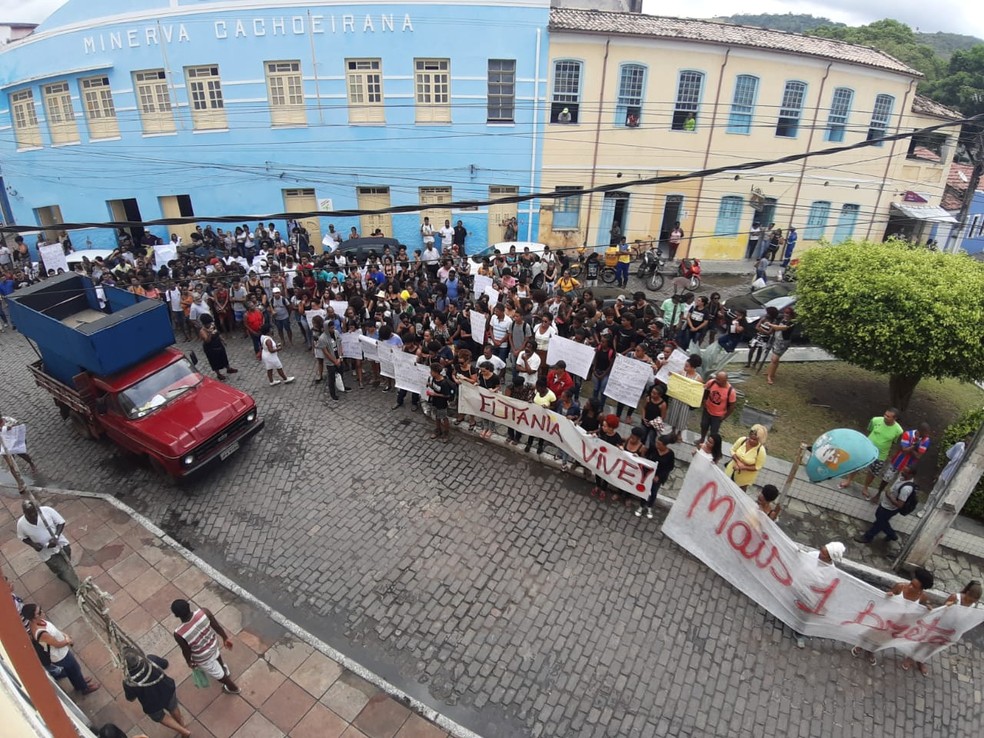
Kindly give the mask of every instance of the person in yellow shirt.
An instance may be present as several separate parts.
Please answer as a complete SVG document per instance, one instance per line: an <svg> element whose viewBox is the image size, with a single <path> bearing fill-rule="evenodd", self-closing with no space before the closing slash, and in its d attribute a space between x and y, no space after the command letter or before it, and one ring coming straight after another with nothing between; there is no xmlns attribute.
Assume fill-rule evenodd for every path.
<svg viewBox="0 0 984 738"><path fill-rule="evenodd" d="M572 277L569 270L565 270L561 278L557 281L556 290L562 296L573 293L580 285L579 281Z"/></svg>
<svg viewBox="0 0 984 738"><path fill-rule="evenodd" d="M624 236L620 238L617 248L618 253L616 267L616 286L623 288L627 287L629 276L629 267L631 260L631 253L627 244L627 240Z"/></svg>

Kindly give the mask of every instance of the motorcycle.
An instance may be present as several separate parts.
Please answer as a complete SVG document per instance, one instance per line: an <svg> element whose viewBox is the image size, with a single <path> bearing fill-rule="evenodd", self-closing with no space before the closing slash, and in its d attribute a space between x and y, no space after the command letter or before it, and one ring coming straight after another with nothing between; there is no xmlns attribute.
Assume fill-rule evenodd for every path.
<svg viewBox="0 0 984 738"><path fill-rule="evenodd" d="M662 257L662 253L658 247L652 247L643 254L638 273L638 277L646 283L647 287L651 290L659 290L664 285L664 275L661 273L665 263Z"/></svg>
<svg viewBox="0 0 984 738"><path fill-rule="evenodd" d="M692 258L694 259L681 259L678 269L679 276L689 279L688 289L692 290L696 290L700 288L701 282L700 276L701 272L700 259Z"/></svg>

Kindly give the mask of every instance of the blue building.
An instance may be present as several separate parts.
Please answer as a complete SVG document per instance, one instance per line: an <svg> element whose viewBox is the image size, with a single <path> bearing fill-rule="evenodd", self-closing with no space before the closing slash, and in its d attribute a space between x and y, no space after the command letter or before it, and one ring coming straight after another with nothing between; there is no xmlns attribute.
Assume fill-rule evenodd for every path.
<svg viewBox="0 0 984 738"><path fill-rule="evenodd" d="M984 254L984 184L979 184L972 197L965 224L957 233L939 233L936 237L942 247L948 247L974 255ZM973 175L973 166L966 164L952 163L949 173L948 180L942 202L942 206L956 216L960 211Z"/></svg>
<svg viewBox="0 0 984 738"><path fill-rule="evenodd" d="M161 217L196 216L204 226L212 215L377 209L422 203L433 207L423 213L311 218L304 222L313 234L326 232L329 222L344 235L352 228L367 236L377 228L417 249L422 219L426 214L436 227L461 219L469 231L468 252L502 239L504 222L516 216L520 240L537 233L537 202L451 210L444 203L528 193L539 188L539 114L546 88L549 0L458 0L446 3L408 0L399 4L284 0L71 0L27 37L0 50L0 162L5 193L4 219L43 230L56 223L153 220ZM112 229L88 228L71 232L74 245L107 248L117 243ZM186 235L194 226L153 227L156 235Z"/></svg>

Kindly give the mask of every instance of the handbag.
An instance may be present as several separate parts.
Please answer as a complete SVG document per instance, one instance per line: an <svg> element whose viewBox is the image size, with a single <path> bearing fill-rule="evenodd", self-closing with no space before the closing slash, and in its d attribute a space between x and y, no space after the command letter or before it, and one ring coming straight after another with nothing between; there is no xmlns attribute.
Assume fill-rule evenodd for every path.
<svg viewBox="0 0 984 738"><path fill-rule="evenodd" d="M198 667L193 667L192 672L193 682L197 688L207 688L210 682L207 674L203 670Z"/></svg>
<svg viewBox="0 0 984 738"><path fill-rule="evenodd" d="M345 392L346 390L343 378L340 371L335 374L335 387L337 392Z"/></svg>

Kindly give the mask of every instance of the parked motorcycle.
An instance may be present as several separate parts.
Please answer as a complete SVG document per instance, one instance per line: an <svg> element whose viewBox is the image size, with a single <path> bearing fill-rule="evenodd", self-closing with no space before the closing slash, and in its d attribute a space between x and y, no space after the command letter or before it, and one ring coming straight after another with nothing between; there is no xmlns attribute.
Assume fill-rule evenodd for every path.
<svg viewBox="0 0 984 738"><path fill-rule="evenodd" d="M651 290L659 290L664 285L664 275L661 273L665 263L662 257L662 254L658 246L653 246L643 254L638 272L638 277L646 283L647 287Z"/></svg>
<svg viewBox="0 0 984 738"><path fill-rule="evenodd" d="M689 280L688 288L691 290L696 290L700 288L701 282L700 276L701 272L700 259L692 258L694 259L681 259L678 269L679 275Z"/></svg>

